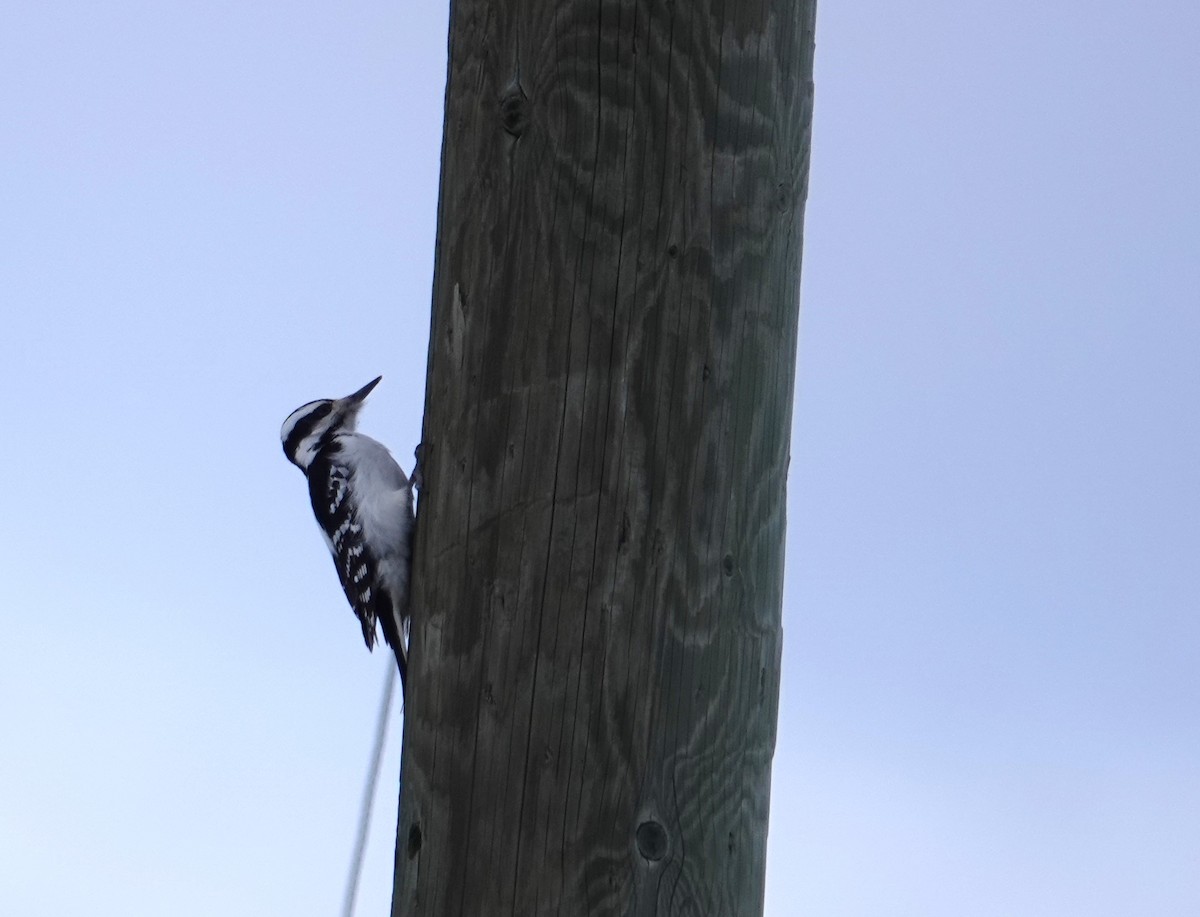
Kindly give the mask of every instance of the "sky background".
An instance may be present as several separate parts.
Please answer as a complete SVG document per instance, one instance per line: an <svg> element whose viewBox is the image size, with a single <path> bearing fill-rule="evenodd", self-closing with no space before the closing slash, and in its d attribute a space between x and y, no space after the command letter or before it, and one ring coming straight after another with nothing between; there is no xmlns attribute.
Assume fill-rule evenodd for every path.
<svg viewBox="0 0 1200 917"><path fill-rule="evenodd" d="M1200 914L1200 63L1200 8L1193 2L821 4L789 501L784 667L767 877L770 917L1114 917ZM345 394L383 372L362 423L408 464L422 412L445 66L446 8L428 3L43 2L9 7L0 29L0 477L6 484L0 558L0 913L15 915L326 915L338 913L386 658L366 654L316 530L301 476L280 454L280 422L302 401ZM394 827L398 733L392 733L358 913L386 914Z"/></svg>

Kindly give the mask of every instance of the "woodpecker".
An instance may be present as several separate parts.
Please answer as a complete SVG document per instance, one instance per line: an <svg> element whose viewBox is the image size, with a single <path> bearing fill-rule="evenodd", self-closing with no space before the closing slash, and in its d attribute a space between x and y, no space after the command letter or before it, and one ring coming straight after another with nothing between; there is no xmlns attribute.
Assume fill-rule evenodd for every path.
<svg viewBox="0 0 1200 917"><path fill-rule="evenodd" d="M410 615L409 592L414 513L412 483L383 444L356 431L357 413L382 377L378 377L345 398L315 400L296 409L283 423L281 437L284 455L306 475L313 511L332 555L343 590L360 624L368 650L374 648L377 621L397 660L402 688L405 682Z"/></svg>

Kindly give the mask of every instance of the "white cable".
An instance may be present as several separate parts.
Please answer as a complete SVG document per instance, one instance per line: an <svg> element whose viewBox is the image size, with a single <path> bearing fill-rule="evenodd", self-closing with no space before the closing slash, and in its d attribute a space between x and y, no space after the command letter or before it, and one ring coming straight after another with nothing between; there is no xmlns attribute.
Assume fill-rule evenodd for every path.
<svg viewBox="0 0 1200 917"><path fill-rule="evenodd" d="M361 803L357 835L344 897L342 913L343 917L353 917L367 840L372 809L382 761L391 704L396 676L397 668L389 653L387 672L377 720L373 753Z"/></svg>

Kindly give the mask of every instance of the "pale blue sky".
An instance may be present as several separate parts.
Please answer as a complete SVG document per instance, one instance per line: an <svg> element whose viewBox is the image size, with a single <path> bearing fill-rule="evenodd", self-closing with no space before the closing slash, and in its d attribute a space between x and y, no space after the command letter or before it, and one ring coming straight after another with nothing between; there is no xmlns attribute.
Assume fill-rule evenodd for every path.
<svg viewBox="0 0 1200 917"><path fill-rule="evenodd" d="M1044 917L1200 914L1200 64L1200 10L1192 2L825 4L819 8L816 111L789 503L785 668L773 796L767 911L772 917ZM383 372L362 425L408 462L421 419L445 61L445 9L416 4L119 2L19 4L0 29L0 371L7 520L0 535L0 912L17 915L328 915L337 911L385 660L367 656L311 518L301 477L280 454L278 424L303 400L346 393ZM384 914L389 890L397 743L394 734L359 913Z"/></svg>

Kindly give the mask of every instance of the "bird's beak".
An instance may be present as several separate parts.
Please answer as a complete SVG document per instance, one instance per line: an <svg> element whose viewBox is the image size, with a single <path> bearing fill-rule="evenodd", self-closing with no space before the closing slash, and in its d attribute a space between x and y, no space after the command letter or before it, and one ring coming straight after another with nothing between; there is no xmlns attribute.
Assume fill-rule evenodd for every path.
<svg viewBox="0 0 1200 917"><path fill-rule="evenodd" d="M361 404L381 380L383 376L378 376L354 393L340 400L340 406L344 409L354 409L361 405Z"/></svg>

